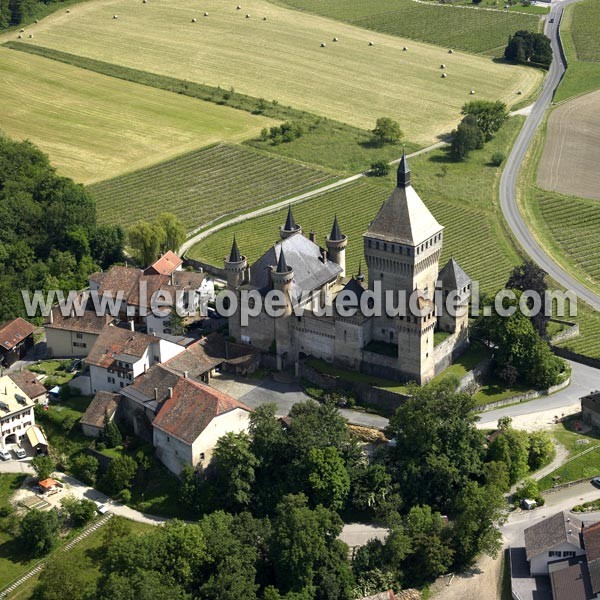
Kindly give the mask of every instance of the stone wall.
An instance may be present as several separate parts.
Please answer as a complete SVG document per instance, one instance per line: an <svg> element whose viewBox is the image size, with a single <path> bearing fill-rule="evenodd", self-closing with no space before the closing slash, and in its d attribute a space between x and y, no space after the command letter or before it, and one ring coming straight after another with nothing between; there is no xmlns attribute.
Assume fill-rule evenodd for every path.
<svg viewBox="0 0 600 600"><path fill-rule="evenodd" d="M208 273L214 277L222 280L226 280L226 273L224 268L217 267L208 263L187 257L185 254L183 257L183 266L186 267L190 266L199 271Z"/></svg>
<svg viewBox="0 0 600 600"><path fill-rule="evenodd" d="M557 344L572 338L578 336L580 332L579 325L578 323L571 322L558 319L550 319L550 323L551 322L559 323L568 327L554 336L550 340L550 344Z"/></svg>
<svg viewBox="0 0 600 600"><path fill-rule="evenodd" d="M466 375L463 376L457 388L458 393L463 391L475 384L480 384L483 379L489 374L492 364L492 358L488 358L483 360L475 366L473 370L469 371Z"/></svg>

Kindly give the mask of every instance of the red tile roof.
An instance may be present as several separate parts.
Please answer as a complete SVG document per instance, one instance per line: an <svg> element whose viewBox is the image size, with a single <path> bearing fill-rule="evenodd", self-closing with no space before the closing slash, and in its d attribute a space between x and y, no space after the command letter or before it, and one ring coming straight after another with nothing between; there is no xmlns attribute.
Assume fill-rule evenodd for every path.
<svg viewBox="0 0 600 600"><path fill-rule="evenodd" d="M85 310L83 316L63 316L59 307L52 308L52 320L44 324L44 328L48 328L89 333L99 333L109 324L115 320L109 315L98 316L94 311Z"/></svg>
<svg viewBox="0 0 600 600"><path fill-rule="evenodd" d="M238 408L251 412L250 408L241 402L213 388L186 378L180 378L173 389L173 395L165 401L153 422L154 426L188 444L193 443L215 417Z"/></svg>
<svg viewBox="0 0 600 600"><path fill-rule="evenodd" d="M30 398L33 400L46 394L46 389L37 378L35 374L27 370L11 373L8 375L14 383Z"/></svg>
<svg viewBox="0 0 600 600"><path fill-rule="evenodd" d="M0 325L0 346L7 350L10 350L21 342L35 331L35 327L31 324L20 317L18 317L13 320Z"/></svg>
<svg viewBox="0 0 600 600"><path fill-rule="evenodd" d="M172 251L168 251L145 270L145 274L153 274L168 275L170 274L183 264L183 260Z"/></svg>
<svg viewBox="0 0 600 600"><path fill-rule="evenodd" d="M138 357L142 357L144 353L150 344L158 342L158 338L126 329L113 326L107 326L100 334L93 346L88 356L85 360L87 364L105 368L110 367L116 359L116 356L123 354Z"/></svg>

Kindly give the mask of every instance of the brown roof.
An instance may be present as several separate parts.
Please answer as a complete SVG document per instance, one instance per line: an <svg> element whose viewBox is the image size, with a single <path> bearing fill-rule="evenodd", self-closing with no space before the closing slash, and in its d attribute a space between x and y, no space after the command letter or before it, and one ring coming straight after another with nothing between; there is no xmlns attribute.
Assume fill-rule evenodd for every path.
<svg viewBox="0 0 600 600"><path fill-rule="evenodd" d="M590 577L592 586L594 593L600 592L600 523L596 523L589 526L585 526L582 532Z"/></svg>
<svg viewBox="0 0 600 600"><path fill-rule="evenodd" d="M186 378L179 378L173 389L173 395L165 401L152 425L189 444L193 443L215 417L238 408L248 411L252 410L247 405L213 388Z"/></svg>
<svg viewBox="0 0 600 600"><path fill-rule="evenodd" d="M137 357L142 357L149 345L158 341L158 338L126 329L113 326L107 326L100 334L85 361L87 364L107 368L117 359L117 355L127 355Z"/></svg>
<svg viewBox="0 0 600 600"><path fill-rule="evenodd" d="M109 418L113 416L117 408L120 395L104 391L98 391L79 422L82 424L97 427L103 427L104 423L105 413Z"/></svg>
<svg viewBox="0 0 600 600"><path fill-rule="evenodd" d="M525 529L524 534L527 560L530 560L541 553L545 552L562 543L569 543L581 547L580 535L582 527L582 523L577 519L564 512L559 512L552 516L537 523L529 528Z"/></svg>
<svg viewBox="0 0 600 600"><path fill-rule="evenodd" d="M63 316L59 307L52 308L52 321L45 323L44 327L48 328L89 333L100 333L106 326L114 321L114 318L109 315L98 316L95 312L86 310L82 316Z"/></svg>
<svg viewBox="0 0 600 600"><path fill-rule="evenodd" d="M593 593L589 575L586 563L582 559L576 562L571 560L563 560L549 564L549 571L552 588L552 594L553 600L590 600L595 597Z"/></svg>
<svg viewBox="0 0 600 600"><path fill-rule="evenodd" d="M224 357L219 355L213 356L207 354L204 346L200 340L187 347L183 352L164 363L169 368L181 375L187 372L190 377L197 378L224 362Z"/></svg>
<svg viewBox="0 0 600 600"><path fill-rule="evenodd" d="M29 398L34 399L46 394L46 389L38 379L35 374L28 370L24 370L19 372L9 373L11 379Z"/></svg>
<svg viewBox="0 0 600 600"><path fill-rule="evenodd" d="M143 399L152 400L156 399L160 403L168 398L169 388L176 385L180 377L180 375L168 369L163 365L154 365L145 373L136 378L134 383L126 388L123 393L128 396L134 396Z"/></svg>
<svg viewBox="0 0 600 600"><path fill-rule="evenodd" d="M8 350L10 350L21 342L35 331L35 327L31 324L20 317L14 319L1 325L0 326L0 346Z"/></svg>
<svg viewBox="0 0 600 600"><path fill-rule="evenodd" d="M253 358L260 353L256 348L243 343L231 342L221 334L215 332L203 338L200 342L207 356L215 359L220 358L222 362L233 364L241 364Z"/></svg>
<svg viewBox="0 0 600 600"><path fill-rule="evenodd" d="M145 270L145 274L155 274L168 275L174 271L183 264L183 260L172 251L168 251Z"/></svg>
<svg viewBox="0 0 600 600"><path fill-rule="evenodd" d="M101 295L104 293L115 296L120 290L126 300L142 274L142 271L131 267L117 266L113 266L109 271L99 274L94 274L93 279L101 284L97 292Z"/></svg>

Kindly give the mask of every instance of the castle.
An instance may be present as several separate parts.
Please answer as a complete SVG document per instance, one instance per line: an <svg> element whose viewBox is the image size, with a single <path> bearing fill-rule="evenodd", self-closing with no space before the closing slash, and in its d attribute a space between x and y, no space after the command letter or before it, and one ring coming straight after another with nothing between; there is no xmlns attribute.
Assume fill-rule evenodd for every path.
<svg viewBox="0 0 600 600"><path fill-rule="evenodd" d="M404 154L397 171L397 185L363 235L364 255L368 271L367 283L361 272L354 276L346 275L345 254L349 239L343 234L336 216L324 249L317 245L313 231L306 237L294 218L290 206L285 224L280 229L280 240L272 246L251 266L240 252L235 238L229 255L224 262L228 290L235 292L238 302L243 302L242 290L255 290L263 297L271 290L281 290L285 295L284 316L273 317L263 310L243 326L239 311L229 318L230 335L276 356L278 369L295 366L302 357L312 356L372 375L425 384L450 364L468 345L468 306L471 290L471 280L453 258L439 271L444 229L436 220L411 185L408 162ZM334 303L339 294L351 292L359 298L368 290L384 305L385 292L405 291L407 300L413 294L419 309L418 316L407 310L405 316L367 315L360 311L353 316L343 316ZM452 311L435 306L434 297L435 288L444 300L451 293L458 310ZM329 306L332 310L324 314L317 307ZM300 316L295 313L301 302L303 310Z"/></svg>

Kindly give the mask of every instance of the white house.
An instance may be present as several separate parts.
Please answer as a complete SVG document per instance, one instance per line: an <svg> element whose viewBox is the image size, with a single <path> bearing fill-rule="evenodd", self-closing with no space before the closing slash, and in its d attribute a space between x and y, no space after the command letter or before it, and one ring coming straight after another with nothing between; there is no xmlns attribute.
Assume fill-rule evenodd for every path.
<svg viewBox="0 0 600 600"><path fill-rule="evenodd" d="M185 348L169 341L124 328L109 326L102 331L85 361L90 369L90 390L94 394L99 391L118 392L125 387L131 384L136 378L144 373L153 365L162 363L180 354Z"/></svg>
<svg viewBox="0 0 600 600"><path fill-rule="evenodd" d="M7 444L16 443L20 444L22 440L26 437L26 433L29 428L35 425L34 408L34 401L7 375L0 377L0 447L4 448Z"/></svg>
<svg viewBox="0 0 600 600"><path fill-rule="evenodd" d="M229 432L239 433L248 430L251 409L246 405L223 393L206 385L184 377L178 377L174 386L169 388L167 396L152 424L154 445L157 457L175 474L179 474L185 464L195 467L206 466L210 461L218 439Z"/></svg>
<svg viewBox="0 0 600 600"><path fill-rule="evenodd" d="M530 576L549 575L549 569L548 564L562 559L568 559L585 554L581 535L582 531L582 522L565 512L560 512L524 530L526 557L530 564Z"/></svg>

